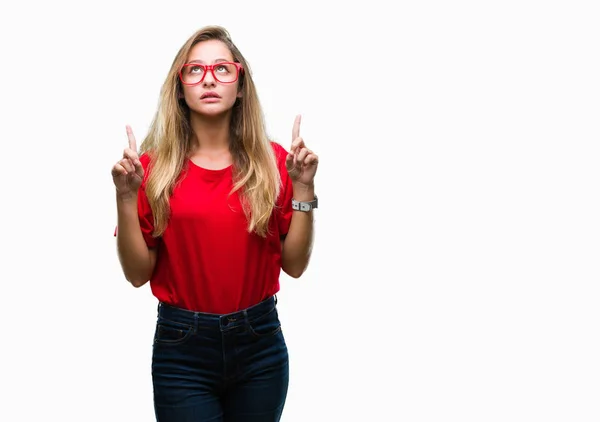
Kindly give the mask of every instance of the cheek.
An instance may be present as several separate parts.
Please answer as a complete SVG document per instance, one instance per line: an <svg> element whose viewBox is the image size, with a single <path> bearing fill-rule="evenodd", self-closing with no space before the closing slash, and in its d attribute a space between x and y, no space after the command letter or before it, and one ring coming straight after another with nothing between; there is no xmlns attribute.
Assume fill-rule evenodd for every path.
<svg viewBox="0 0 600 422"><path fill-rule="evenodd" d="M234 105L238 98L238 91L237 87L227 87L227 89L223 91L223 96L225 100L228 107L232 107Z"/></svg>
<svg viewBox="0 0 600 422"><path fill-rule="evenodd" d="M189 100L199 95L198 88L198 86L183 86L182 93L183 91L183 97L187 100Z"/></svg>
<svg viewBox="0 0 600 422"><path fill-rule="evenodd" d="M228 86L226 91L229 98L237 98L238 94L238 89L237 85L233 85L235 86Z"/></svg>

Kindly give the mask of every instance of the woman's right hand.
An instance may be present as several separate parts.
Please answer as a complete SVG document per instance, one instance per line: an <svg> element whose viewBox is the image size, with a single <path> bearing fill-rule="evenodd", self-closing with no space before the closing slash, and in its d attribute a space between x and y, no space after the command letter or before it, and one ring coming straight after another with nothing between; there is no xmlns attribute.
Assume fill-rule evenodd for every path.
<svg viewBox="0 0 600 422"><path fill-rule="evenodd" d="M126 126L126 129L129 142L129 147L124 150L122 159L117 162L113 167L111 172L118 196L124 198L136 196L143 180L144 172L142 165L139 160L137 150L136 141L130 126Z"/></svg>

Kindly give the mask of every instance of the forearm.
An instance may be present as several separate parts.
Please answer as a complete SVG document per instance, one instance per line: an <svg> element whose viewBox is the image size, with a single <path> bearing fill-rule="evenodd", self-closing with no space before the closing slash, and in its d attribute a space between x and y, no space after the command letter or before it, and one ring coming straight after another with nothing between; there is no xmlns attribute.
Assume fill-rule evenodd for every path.
<svg viewBox="0 0 600 422"><path fill-rule="evenodd" d="M283 245L282 258L282 267L286 273L292 277L297 278L301 276L308 266L312 252L314 237L314 210L309 212L297 211L293 211L291 223ZM312 201L314 198L314 186L297 186L295 185L293 189L294 198L299 201Z"/></svg>
<svg viewBox="0 0 600 422"><path fill-rule="evenodd" d="M137 196L133 196L125 198L117 197L118 230L117 233L117 251L124 275L129 282L137 288L144 284L150 279L154 266L154 259L153 252L150 251L143 237L140 226L137 208Z"/></svg>

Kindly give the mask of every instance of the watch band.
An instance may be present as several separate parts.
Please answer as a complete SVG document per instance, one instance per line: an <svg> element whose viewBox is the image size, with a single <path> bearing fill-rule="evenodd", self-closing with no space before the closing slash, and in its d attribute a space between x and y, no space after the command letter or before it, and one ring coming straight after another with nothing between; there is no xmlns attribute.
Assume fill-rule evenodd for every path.
<svg viewBox="0 0 600 422"><path fill-rule="evenodd" d="M318 208L318 200L317 195L315 195L315 199L312 201L298 201L292 198L292 209L295 210L299 211L308 212L314 209Z"/></svg>

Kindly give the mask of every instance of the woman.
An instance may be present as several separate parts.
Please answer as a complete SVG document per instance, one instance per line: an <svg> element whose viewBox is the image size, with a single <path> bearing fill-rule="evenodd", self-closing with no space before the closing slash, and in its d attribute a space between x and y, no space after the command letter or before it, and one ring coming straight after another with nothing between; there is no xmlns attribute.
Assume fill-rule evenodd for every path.
<svg viewBox="0 0 600 422"><path fill-rule="evenodd" d="M246 61L223 27L211 26L201 29L188 39L177 54L161 91L160 105L138 156L135 136L127 126L129 146L112 169L118 213L117 248L124 275L132 285L139 287L150 281L151 290L159 302L152 361L155 412L158 421L279 421L288 389L288 355L277 312L275 295L278 291L281 269L294 278L300 277L308 266L313 240L313 208L317 207L313 183L319 159L305 144L299 134L300 116L296 117L289 154L283 147L267 138L258 96Z"/></svg>

